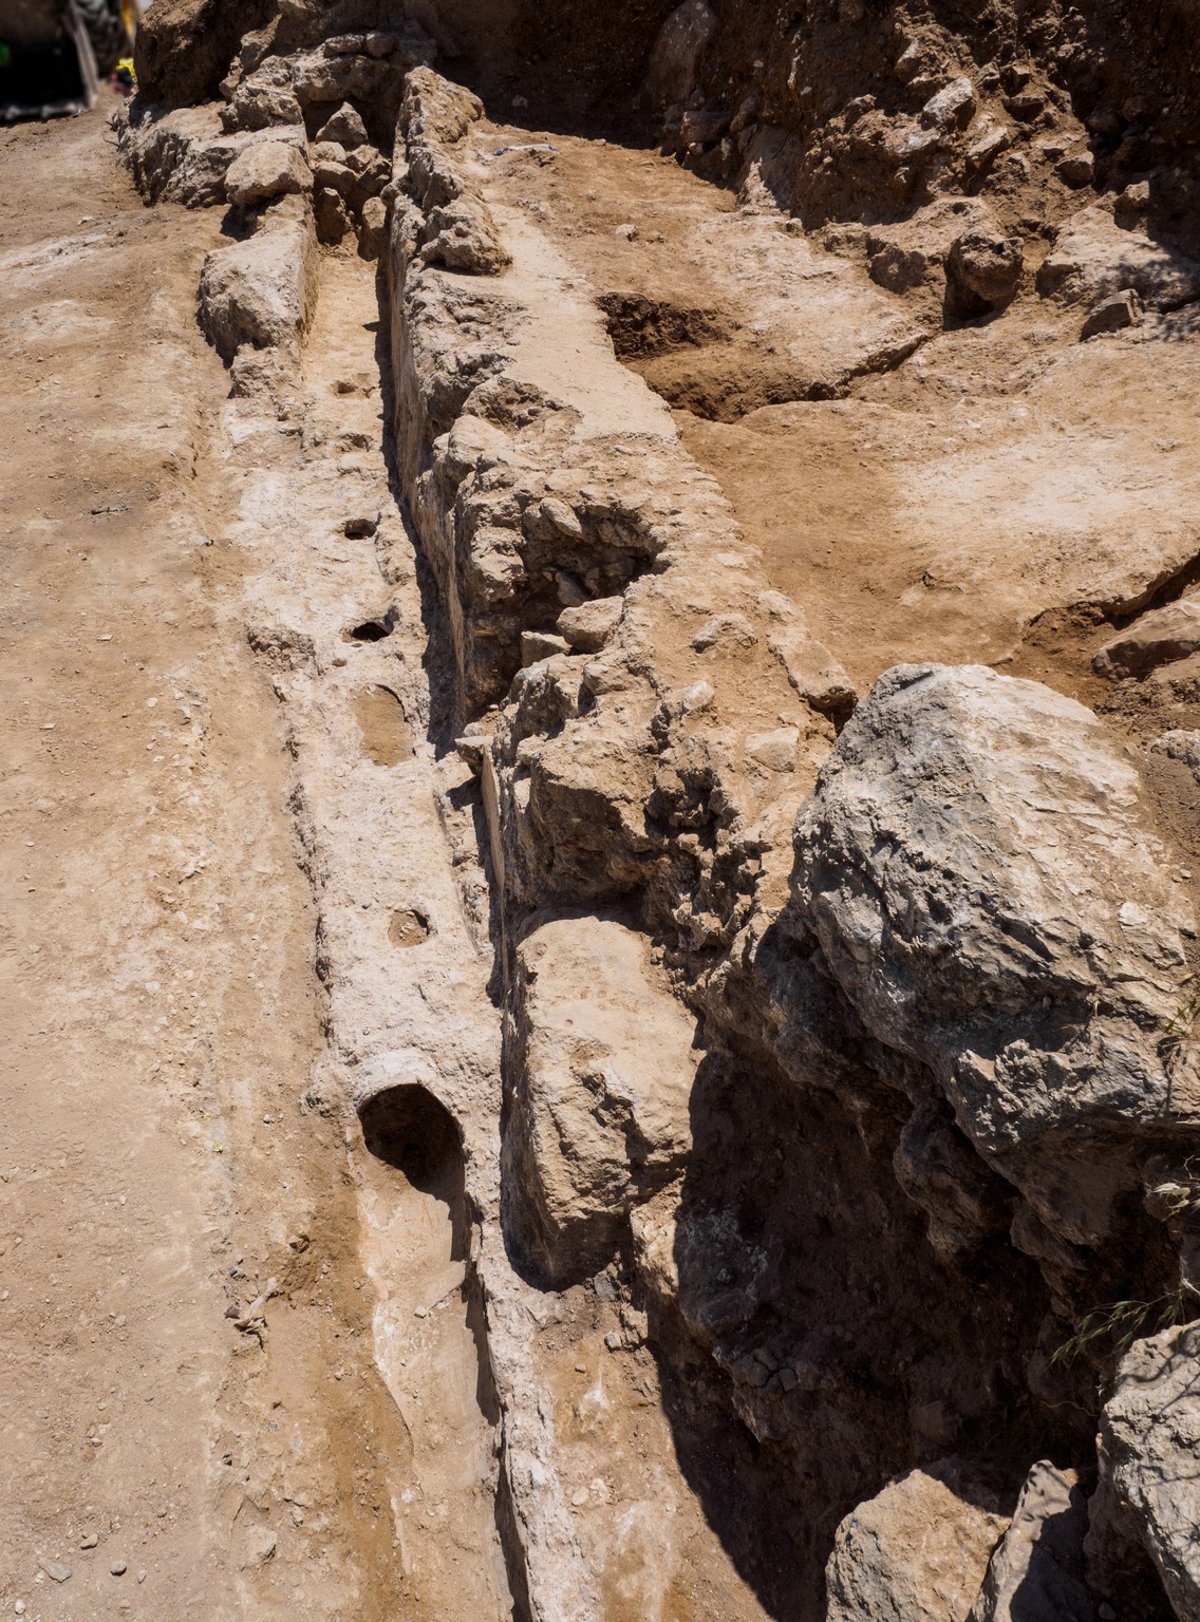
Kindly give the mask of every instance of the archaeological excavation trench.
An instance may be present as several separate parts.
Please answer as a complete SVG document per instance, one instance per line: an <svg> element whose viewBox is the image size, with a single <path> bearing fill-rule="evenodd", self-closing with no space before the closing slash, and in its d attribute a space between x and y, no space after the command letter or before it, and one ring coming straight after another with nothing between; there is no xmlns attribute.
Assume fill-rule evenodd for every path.
<svg viewBox="0 0 1200 1622"><path fill-rule="evenodd" d="M381 1457L396 1616L445 1619L897 1619L934 1622L1200 1618L1195 1484L1200 1095L1195 1036L1195 878L1200 860L1200 415L1200 181L1195 162L1195 0L1130 13L1116 6L760 5L419 5L159 1L138 38L139 94L116 118L118 151L148 202L213 210L220 232L197 270L199 325L226 365L218 454L227 543L245 559L244 627L281 706L298 858L313 896L325 1042L307 1100L344 1128L359 1225L353 1287L368 1305L373 1365L399 1420Z"/></svg>

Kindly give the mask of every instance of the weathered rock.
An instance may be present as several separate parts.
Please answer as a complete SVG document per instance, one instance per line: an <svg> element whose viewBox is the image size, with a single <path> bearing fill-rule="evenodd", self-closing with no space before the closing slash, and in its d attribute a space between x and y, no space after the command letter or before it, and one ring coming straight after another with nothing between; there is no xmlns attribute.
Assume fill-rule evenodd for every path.
<svg viewBox="0 0 1200 1622"><path fill-rule="evenodd" d="M421 249L421 258L427 263L442 266L447 269L482 275L495 275L509 263L509 255L502 245L489 216L478 204L461 197L451 203L431 210L427 218L427 238Z"/></svg>
<svg viewBox="0 0 1200 1622"><path fill-rule="evenodd" d="M238 84L222 116L228 128L235 130L254 131L283 126L303 124L303 108L293 89L284 64L274 64L280 70L277 76L268 76L265 69Z"/></svg>
<svg viewBox="0 0 1200 1622"><path fill-rule="evenodd" d="M335 142L347 149L359 147L367 143L368 135L362 116L348 103L343 103L325 122L314 137L319 142Z"/></svg>
<svg viewBox="0 0 1200 1622"><path fill-rule="evenodd" d="M355 186L355 175L348 165L323 156L315 162L313 169L313 183L319 189L331 189L343 197L348 197Z"/></svg>
<svg viewBox="0 0 1200 1622"><path fill-rule="evenodd" d="M964 125L968 123L975 109L976 95L971 81L964 77L957 77L932 96L922 109L920 118L924 124L940 130Z"/></svg>
<svg viewBox="0 0 1200 1622"><path fill-rule="evenodd" d="M249 239L213 251L206 257L200 283L200 322L211 343L225 359L231 360L240 346L247 343L257 349L294 346L309 324L312 303L314 235L308 209L280 213L278 204Z"/></svg>
<svg viewBox="0 0 1200 1622"><path fill-rule="evenodd" d="M226 195L232 204L243 207L251 206L289 194L306 194L312 184L312 174L302 151L293 143L268 140L249 144L231 164L225 178Z"/></svg>
<svg viewBox="0 0 1200 1622"><path fill-rule="evenodd" d="M1066 154L1056 165L1056 172L1067 185L1076 188L1091 184L1094 178L1095 168L1094 160L1090 151L1084 150L1079 152Z"/></svg>
<svg viewBox="0 0 1200 1622"><path fill-rule="evenodd" d="M1068 306L1082 303L1090 306L1107 296L1130 288L1151 308L1169 310L1200 298L1200 263L1136 230L1121 230L1107 208L1096 203L1068 219L1037 274L1038 292Z"/></svg>
<svg viewBox="0 0 1200 1622"><path fill-rule="evenodd" d="M870 278L889 291L901 294L924 290L940 300L945 294L948 262L956 243L968 233L981 232L986 240L1004 237L990 208L979 199L941 198L915 212L908 220L872 227L864 238Z"/></svg>
<svg viewBox="0 0 1200 1622"><path fill-rule="evenodd" d="M827 1622L966 1622L986 1572L990 1555L1008 1524L993 1496L974 1482L959 1461L949 1460L903 1475L853 1511L839 1525L826 1571Z"/></svg>
<svg viewBox="0 0 1200 1622"><path fill-rule="evenodd" d="M1033 1465L1023 1488L1011 1524L992 1556L982 1590L970 1614L970 1622L1093 1622L1094 1608L1084 1580L1084 1539L1087 1529L1087 1503L1074 1472L1063 1472L1045 1460Z"/></svg>
<svg viewBox="0 0 1200 1622"><path fill-rule="evenodd" d="M386 246L387 234L387 208L380 197L370 197L363 204L360 217L359 239L362 256L369 260L379 259Z"/></svg>
<svg viewBox="0 0 1200 1622"><path fill-rule="evenodd" d="M1192 1323L1136 1342L1119 1364L1114 1391L1103 1410L1100 1427L1101 1513L1092 1517L1110 1534L1114 1518L1132 1528L1155 1565L1179 1622L1200 1622L1200 1547L1195 1530L1200 1523L1200 1480L1196 1467L1200 1438L1200 1391L1196 1377L1200 1362L1200 1324Z"/></svg>
<svg viewBox="0 0 1200 1622"><path fill-rule="evenodd" d="M1200 1094L1190 1057L1168 1063L1161 1043L1181 1002L1186 974L1180 931L1193 929L1189 908L1166 876L1167 857L1141 819L1138 780L1089 711L1052 690L975 667L906 666L885 673L847 725L797 828L796 896L836 978L878 1039L931 1067L966 1134L1025 1194L1049 1227L1076 1244L1096 1244L1106 1230L1116 1189L1137 1181L1126 1163L1130 1145L1158 1133L1162 1120L1200 1122Z"/></svg>
<svg viewBox="0 0 1200 1622"><path fill-rule="evenodd" d="M1019 283L1023 261L1021 242L994 230L975 228L965 232L954 241L946 261L947 301L951 308L965 315L977 315L1001 308L1011 301Z"/></svg>
<svg viewBox="0 0 1200 1622"><path fill-rule="evenodd" d="M1151 199L1151 189L1148 181L1144 180L1127 185L1115 200L1113 210L1114 218L1119 227L1130 229L1144 221Z"/></svg>
<svg viewBox="0 0 1200 1622"><path fill-rule="evenodd" d="M694 1021L672 994L664 975L651 964L648 940L614 921L574 917L543 925L522 942L516 952L513 1020L508 1065L515 1106L505 1140L505 1152L517 1165L524 1206L519 1225L550 1276L560 1280L584 1277L605 1265L634 1205L647 1199L679 1173L690 1144L689 1101L698 1055L693 1046Z"/></svg>
<svg viewBox="0 0 1200 1622"><path fill-rule="evenodd" d="M707 0L685 0L663 23L651 57L645 83L645 95L652 105L663 108L685 101L693 90L700 58L717 31L718 18Z"/></svg>
<svg viewBox="0 0 1200 1622"><path fill-rule="evenodd" d="M350 216L343 196L333 187L321 184L316 191L314 197L314 219L318 241L327 246L335 246L342 242L350 228Z"/></svg>
<svg viewBox="0 0 1200 1622"><path fill-rule="evenodd" d="M260 131L223 132L216 111L211 107L186 108L164 114L147 109L138 102L117 117L118 146L141 194L149 203L169 199L194 208L224 203L226 177L231 165L262 142L287 143L303 156L306 141L302 123Z"/></svg>
<svg viewBox="0 0 1200 1622"><path fill-rule="evenodd" d="M1099 675L1112 679L1141 676L1161 665L1185 658L1200 650L1200 601L1185 598L1143 615L1126 630L1103 646L1093 659L1093 667Z"/></svg>
<svg viewBox="0 0 1200 1622"><path fill-rule="evenodd" d="M404 187L417 205L412 222L418 236L419 255L424 263L480 274L494 274L511 262L487 205L464 171L455 149L470 126L481 114L482 104L471 92L453 85L427 69L417 68L408 75L399 117L399 133L405 142L408 161Z"/></svg>
<svg viewBox="0 0 1200 1622"><path fill-rule="evenodd" d="M1101 299L1089 313L1082 326L1080 336L1085 339L1101 334L1123 330L1137 324L1142 315L1142 302L1135 290L1128 288Z"/></svg>
<svg viewBox="0 0 1200 1622"><path fill-rule="evenodd" d="M623 608L622 599L618 597L593 600L573 608L564 609L558 620L558 629L571 648L580 653L597 653L601 651L620 620Z"/></svg>

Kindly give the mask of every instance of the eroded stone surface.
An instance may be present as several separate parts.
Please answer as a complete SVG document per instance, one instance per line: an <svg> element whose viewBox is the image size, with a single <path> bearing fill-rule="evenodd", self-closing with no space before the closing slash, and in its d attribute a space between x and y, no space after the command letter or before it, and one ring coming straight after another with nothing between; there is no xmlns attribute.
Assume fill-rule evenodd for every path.
<svg viewBox="0 0 1200 1622"><path fill-rule="evenodd" d="M1008 1524L991 1495L972 1482L960 1462L952 1460L914 1471L889 1484L877 1497L858 1506L838 1527L827 1571L828 1622L967 1622L993 1550Z"/></svg>
<svg viewBox="0 0 1200 1622"><path fill-rule="evenodd" d="M977 668L901 667L881 679L841 736L797 833L798 897L839 981L878 1038L931 1066L967 1135L1019 1185L1044 1218L1075 1243L1096 1243L1105 1231L1119 1173L1098 1174L1097 1149L1105 1137L1118 1146L1153 1136L1163 1119L1190 1123L1200 1105L1191 1071L1166 1062L1161 1039L1181 1001L1187 972L1181 932L1194 929L1183 895L1163 879L1165 860L1141 818L1137 775L1115 754L1093 714L1051 690Z"/></svg>
<svg viewBox="0 0 1200 1622"><path fill-rule="evenodd" d="M1189 1324L1137 1342L1123 1358L1117 1371L1115 1390L1103 1409L1100 1440L1102 1492L1109 1515L1116 1514L1142 1543L1158 1569L1175 1614L1184 1622L1200 1618L1200 1554L1195 1531L1200 1521L1200 1486L1194 1465L1200 1440L1200 1397L1197 1393L1197 1372L1200 1367L1200 1326Z"/></svg>
<svg viewBox="0 0 1200 1622"><path fill-rule="evenodd" d="M619 923L591 918L569 918L542 925L517 946L512 1041L508 1060L515 1112L506 1134L507 1152L514 1171L513 1204L528 1211L527 1229L545 1270L556 1279L588 1276L610 1260L632 1209L681 1172L690 1146L689 1102L696 1066L695 1023L672 993L666 977L651 965L648 941Z"/></svg>

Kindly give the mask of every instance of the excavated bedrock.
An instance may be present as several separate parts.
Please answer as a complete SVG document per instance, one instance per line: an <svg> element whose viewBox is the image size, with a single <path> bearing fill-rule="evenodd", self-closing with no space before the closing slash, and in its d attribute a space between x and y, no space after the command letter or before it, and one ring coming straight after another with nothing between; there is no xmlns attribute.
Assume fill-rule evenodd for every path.
<svg viewBox="0 0 1200 1622"><path fill-rule="evenodd" d="M398 1546L431 1595L469 1594L472 1616L1002 1622L1200 1619L1194 1459L1200 1216L1196 865L1200 858L1200 635L1196 631L1200 252L1195 4L885 5L564 4L288 0L239 21L213 0L171 0L143 33L141 94L117 133L145 196L227 206L226 243L199 268L201 325L230 368L230 454L259 495L242 503L277 576L252 627L295 736L297 826L321 921L317 963L330 1001L326 1106L362 1117L363 1276L375 1292L375 1357L413 1442L391 1477ZM378 388L386 463L350 408L336 403ZM308 564L271 535L297 513L313 530ZM301 444L287 479L269 472L291 434ZM207 18L205 52L188 61L184 31ZM329 370L352 330L360 372Z"/></svg>

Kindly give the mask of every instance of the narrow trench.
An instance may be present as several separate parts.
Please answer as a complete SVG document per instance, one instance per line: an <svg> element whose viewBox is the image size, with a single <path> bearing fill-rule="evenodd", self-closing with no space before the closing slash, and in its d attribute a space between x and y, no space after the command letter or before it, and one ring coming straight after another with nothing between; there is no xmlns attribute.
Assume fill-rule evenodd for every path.
<svg viewBox="0 0 1200 1622"><path fill-rule="evenodd" d="M377 1363L411 1440L404 1486L395 1472L393 1508L405 1567L418 1593L449 1592L448 1575L465 1616L483 1618L513 1613L504 1548L495 1519L495 1439L500 1413L481 1332L477 1282L469 1261L470 1230L461 1135L449 1112L422 1084L391 1086L370 1100L360 1112L365 1149L362 1198L364 1263L375 1290L374 1333ZM437 1538L437 1578L428 1571L431 1531Z"/></svg>

